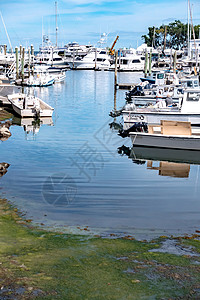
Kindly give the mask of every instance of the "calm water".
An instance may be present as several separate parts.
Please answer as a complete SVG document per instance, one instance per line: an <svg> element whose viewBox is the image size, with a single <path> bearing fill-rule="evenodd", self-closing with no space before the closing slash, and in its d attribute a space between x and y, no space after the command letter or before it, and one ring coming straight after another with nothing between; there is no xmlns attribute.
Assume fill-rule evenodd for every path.
<svg viewBox="0 0 200 300"><path fill-rule="evenodd" d="M38 224L42 223L46 226L61 227L70 232L79 232L78 227L88 226L91 232L105 234L113 233L124 234L131 234L137 237L150 237L163 234L179 234L190 233L200 228L200 182L199 165L200 157L190 152L153 151L149 149L131 149L130 139L123 139L117 135L116 126L111 128L109 124L114 121L108 116L114 105L114 92L113 88L114 74L109 72L77 71L68 71L65 82L46 88L36 89L35 93L44 100L55 108L52 124L48 121L52 126L42 125L36 135L26 133L23 126L11 126L12 137L1 143L1 160L11 164L7 174L0 179L1 195L14 203ZM119 77L120 82L138 82L139 74L130 73L125 74L121 73ZM124 104L125 91L118 91L116 97L116 105L118 109ZM121 122L121 117L116 122ZM123 145L127 146L118 150Z"/></svg>

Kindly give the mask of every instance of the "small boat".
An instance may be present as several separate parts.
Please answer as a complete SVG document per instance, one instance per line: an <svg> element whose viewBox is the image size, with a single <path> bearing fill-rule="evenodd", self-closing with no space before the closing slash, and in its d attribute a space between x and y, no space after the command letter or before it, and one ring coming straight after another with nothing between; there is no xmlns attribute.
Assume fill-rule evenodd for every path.
<svg viewBox="0 0 200 300"><path fill-rule="evenodd" d="M195 150L200 150L200 128L192 128L190 122L184 122L174 121L162 120L160 125L148 125L148 132L130 132L130 136L134 147L138 146L147 147L161 148L170 149Z"/></svg>
<svg viewBox="0 0 200 300"><path fill-rule="evenodd" d="M50 75L47 73L39 73L35 76L32 76L32 74L26 82L26 85L30 87L30 86L39 87L44 87L49 86L53 84L55 80L55 77L51 75Z"/></svg>
<svg viewBox="0 0 200 300"><path fill-rule="evenodd" d="M53 111L54 109L49 105L39 98L31 95L27 95L22 93L15 93L17 94L12 94L7 96L10 103L11 103L12 107L16 114L23 118L24 117L52 117Z"/></svg>

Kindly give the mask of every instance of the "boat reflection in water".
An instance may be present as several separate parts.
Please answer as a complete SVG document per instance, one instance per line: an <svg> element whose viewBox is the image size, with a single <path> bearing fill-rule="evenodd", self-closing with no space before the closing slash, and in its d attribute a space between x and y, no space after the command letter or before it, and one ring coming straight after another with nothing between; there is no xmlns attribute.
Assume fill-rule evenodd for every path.
<svg viewBox="0 0 200 300"><path fill-rule="evenodd" d="M143 165L147 163L147 169L154 170L158 171L158 175L163 176L167 176L181 178L188 178L190 171L190 164L195 164L200 165L200 151L183 150L175 149L152 148L150 147L133 147L131 148L124 146L118 148L118 153L122 155L127 155L134 163L139 164L143 164Z"/></svg>
<svg viewBox="0 0 200 300"><path fill-rule="evenodd" d="M33 140L36 136L36 135L39 131L39 130L42 125L46 125L53 126L53 122L52 117L44 117L39 119L31 118L20 118L14 117L12 121L12 125L16 125L21 126L23 127L26 135L26 139L30 138L29 137L27 137L32 135Z"/></svg>
<svg viewBox="0 0 200 300"><path fill-rule="evenodd" d="M147 169L152 170L158 170L159 172L158 174L161 176L166 176L182 178L188 178L189 176L190 168L190 164L178 163L174 163L165 161L161 161L159 162L159 166L155 166L154 161L147 161Z"/></svg>

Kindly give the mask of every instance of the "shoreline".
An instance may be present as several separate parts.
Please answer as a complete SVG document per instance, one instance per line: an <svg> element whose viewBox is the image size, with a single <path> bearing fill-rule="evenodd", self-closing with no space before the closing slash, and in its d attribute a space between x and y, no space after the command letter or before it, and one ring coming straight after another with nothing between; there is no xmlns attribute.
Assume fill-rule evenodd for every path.
<svg viewBox="0 0 200 300"><path fill-rule="evenodd" d="M148 242L135 240L132 236L111 239L94 236L65 234L61 232L46 231L32 225L31 220L25 218L21 212L4 198L0 203L0 222L1 226L0 239L0 262L1 284L0 297L8 299L99 299L103 297L110 299L120 299L124 297L134 299L162 299L197 299L200 295L200 249L200 232L192 236L171 238L164 236Z"/></svg>

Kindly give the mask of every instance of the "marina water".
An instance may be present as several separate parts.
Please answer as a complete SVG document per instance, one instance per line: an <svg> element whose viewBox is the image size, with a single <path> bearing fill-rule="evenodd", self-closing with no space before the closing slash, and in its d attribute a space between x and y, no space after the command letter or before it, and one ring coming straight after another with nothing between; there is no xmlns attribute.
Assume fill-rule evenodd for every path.
<svg viewBox="0 0 200 300"><path fill-rule="evenodd" d="M120 125L121 117L115 120L109 117L109 113L115 106L119 108L124 105L125 91L118 90L114 100L114 76L113 72L75 71L67 71L65 83L59 83L47 88L35 88L34 93L50 105L55 108L53 116L53 126L42 125L37 134L27 133L22 126L16 125L11 126L12 136L5 142L1 142L1 160L10 164L7 174L0 179L1 197L8 199L37 224L68 232L77 233L88 232L105 235L115 234L122 235L130 234L138 238L150 238L155 236L172 234L177 235L191 233L200 228L200 179L198 158L188 164L188 157L179 158L178 163L167 157L170 153L162 152L164 163L160 163L159 159L150 159L156 155L147 152L147 158L142 160L137 158L133 151L126 154L118 149L123 145L127 147L125 152L131 149L131 142L129 138L123 139L117 134L117 130ZM140 73L119 73L118 78L120 83L139 82ZM172 161L171 165L167 163L168 159ZM194 154L188 153L189 159Z"/></svg>

